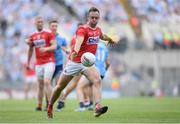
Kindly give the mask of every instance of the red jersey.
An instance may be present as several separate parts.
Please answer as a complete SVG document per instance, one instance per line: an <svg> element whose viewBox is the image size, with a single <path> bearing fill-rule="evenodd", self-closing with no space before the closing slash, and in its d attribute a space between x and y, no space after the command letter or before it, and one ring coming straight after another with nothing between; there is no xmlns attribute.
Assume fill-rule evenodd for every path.
<svg viewBox="0 0 180 124"><path fill-rule="evenodd" d="M36 32L31 35L30 38L29 44L35 47L36 59L36 63L37 65L42 64L44 64L50 62L55 62L54 51L52 52L43 52L45 53L40 52L40 48L43 47L49 47L51 45L51 41L55 39L55 35L52 33L46 31L42 31L40 32Z"/></svg>
<svg viewBox="0 0 180 124"><path fill-rule="evenodd" d="M97 47L98 41L99 43L100 36L102 36L102 32L100 28L98 27L94 28L94 29L88 26L88 25L85 25L81 26L78 28L76 32L76 36L84 36L84 38L83 43L82 43L79 51L77 55L73 60L75 62L81 63L79 62L81 62L81 58L82 54L86 52L90 52L94 54L95 55ZM70 57L72 53L71 51L70 55ZM73 48L74 50L74 45Z"/></svg>

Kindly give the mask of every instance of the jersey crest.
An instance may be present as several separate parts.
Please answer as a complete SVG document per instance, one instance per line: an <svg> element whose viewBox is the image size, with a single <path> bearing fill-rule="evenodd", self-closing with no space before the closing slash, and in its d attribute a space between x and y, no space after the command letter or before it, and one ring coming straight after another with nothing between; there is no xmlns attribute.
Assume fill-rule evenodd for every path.
<svg viewBox="0 0 180 124"><path fill-rule="evenodd" d="M96 37L89 37L87 41L87 44L97 44L99 40L99 36L94 36Z"/></svg>

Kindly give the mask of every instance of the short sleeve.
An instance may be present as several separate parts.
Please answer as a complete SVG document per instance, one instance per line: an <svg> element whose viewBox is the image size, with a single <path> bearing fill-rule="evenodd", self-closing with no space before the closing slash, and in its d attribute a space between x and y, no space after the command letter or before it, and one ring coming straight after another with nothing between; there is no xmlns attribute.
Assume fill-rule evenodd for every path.
<svg viewBox="0 0 180 124"><path fill-rule="evenodd" d="M31 35L28 39L28 40L27 44L31 46L34 46L33 40L33 36Z"/></svg>
<svg viewBox="0 0 180 124"><path fill-rule="evenodd" d="M79 27L76 32L76 36L85 36L86 34L86 29L83 27Z"/></svg>

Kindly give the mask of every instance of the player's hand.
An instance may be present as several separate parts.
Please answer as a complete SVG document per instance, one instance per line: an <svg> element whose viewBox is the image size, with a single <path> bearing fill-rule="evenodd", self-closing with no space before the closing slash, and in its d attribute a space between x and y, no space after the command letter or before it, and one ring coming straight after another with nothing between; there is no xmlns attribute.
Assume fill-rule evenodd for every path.
<svg viewBox="0 0 180 124"><path fill-rule="evenodd" d="M69 52L71 51L67 48L62 46L63 47L61 47L63 51L67 54L71 53Z"/></svg>
<svg viewBox="0 0 180 124"><path fill-rule="evenodd" d="M28 63L26 66L27 71L28 70L30 70L30 67Z"/></svg>
<svg viewBox="0 0 180 124"><path fill-rule="evenodd" d="M29 44L30 39L29 41L29 39L25 39L25 43L28 44Z"/></svg>
<svg viewBox="0 0 180 124"><path fill-rule="evenodd" d="M40 50L41 53L47 52L47 48L43 47L41 47Z"/></svg>
<svg viewBox="0 0 180 124"><path fill-rule="evenodd" d="M73 59L77 56L77 52L73 51L70 58L72 59L70 60L75 60Z"/></svg>
<svg viewBox="0 0 180 124"><path fill-rule="evenodd" d="M69 52L71 51L67 49L65 52L67 54L71 53Z"/></svg>
<svg viewBox="0 0 180 124"><path fill-rule="evenodd" d="M113 47L119 42L111 40L110 40L107 45L111 47Z"/></svg>

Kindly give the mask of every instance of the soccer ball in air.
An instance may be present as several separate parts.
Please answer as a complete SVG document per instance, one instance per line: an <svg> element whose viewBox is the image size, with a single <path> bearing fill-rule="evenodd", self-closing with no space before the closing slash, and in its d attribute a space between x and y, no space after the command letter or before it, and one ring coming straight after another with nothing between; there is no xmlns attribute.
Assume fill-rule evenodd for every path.
<svg viewBox="0 0 180 124"><path fill-rule="evenodd" d="M81 57L81 62L84 66L89 67L93 65L94 65L95 61L95 55L89 52L84 53Z"/></svg>

